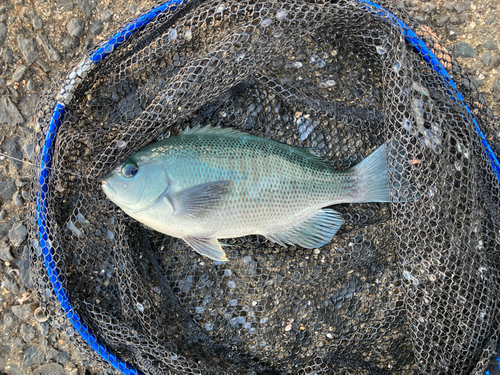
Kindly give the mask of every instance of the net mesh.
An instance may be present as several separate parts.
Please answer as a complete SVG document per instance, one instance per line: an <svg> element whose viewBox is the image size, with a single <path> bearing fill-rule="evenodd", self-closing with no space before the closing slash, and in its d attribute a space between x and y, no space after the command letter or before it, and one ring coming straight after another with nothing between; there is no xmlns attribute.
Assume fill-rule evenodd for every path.
<svg viewBox="0 0 500 375"><path fill-rule="evenodd" d="M52 256L73 309L104 345L143 373L214 373L380 374L385 373L481 373L496 350L499 332L499 184L473 121L474 117L492 148L498 155L500 127L463 69L428 30L415 24L406 14L387 2L378 2L415 31L428 47L420 53L406 40L399 25L368 3L349 1L195 1L159 16L95 66L68 99L65 115L54 142L50 176L33 182L33 198L42 181L46 185ZM122 160L144 146L196 125L229 127L296 146L314 147L340 170L351 168L385 142L392 203L338 204L345 223L330 243L317 249L275 245L258 235L228 240L228 263L215 262L194 252L182 241L153 231L130 218L104 196L99 180ZM32 262L42 307L49 313L51 323L68 334L99 369L108 365L81 339L58 300L46 269L35 215L31 218ZM68 82L61 77L39 103L37 150L43 149L58 90ZM471 112L466 110L460 96L422 56L426 51L440 62L456 84Z"/></svg>

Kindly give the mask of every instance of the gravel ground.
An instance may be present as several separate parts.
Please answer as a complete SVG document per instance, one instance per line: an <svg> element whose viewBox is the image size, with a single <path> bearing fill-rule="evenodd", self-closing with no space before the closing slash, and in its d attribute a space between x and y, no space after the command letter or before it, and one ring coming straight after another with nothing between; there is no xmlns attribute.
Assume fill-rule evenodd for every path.
<svg viewBox="0 0 500 375"><path fill-rule="evenodd" d="M87 50L101 41L111 32L125 24L126 20L147 10L153 5L154 1L142 1L139 5L123 1L97 0L15 0L0 2L0 151L20 159L30 159L33 153L33 146L30 141L34 126L33 118L37 96L50 85L51 79L70 69L75 58L86 55ZM30 166L0 156L0 373L17 374L84 374L93 372L84 356L70 345L67 337L45 323L38 323L33 316L33 311L37 306L29 276L28 250L26 246L26 219L30 206L28 202L27 183L30 178ZM419 21L431 27L443 43L475 78L475 83L484 94L494 113L498 114L500 99L499 69L500 65L500 52L498 48L500 41L500 3L490 0L482 0L474 2L442 1L425 2L414 0L397 2ZM493 365L491 374L499 374Z"/></svg>

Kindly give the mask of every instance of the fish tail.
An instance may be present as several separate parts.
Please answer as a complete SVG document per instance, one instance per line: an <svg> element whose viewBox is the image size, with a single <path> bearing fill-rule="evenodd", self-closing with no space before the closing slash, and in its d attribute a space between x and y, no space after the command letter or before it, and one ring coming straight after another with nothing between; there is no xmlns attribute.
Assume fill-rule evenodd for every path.
<svg viewBox="0 0 500 375"><path fill-rule="evenodd" d="M389 202L390 200L389 185L386 160L385 145L382 145L375 151L361 162L352 168L352 173L356 176L357 186L357 197L356 202Z"/></svg>

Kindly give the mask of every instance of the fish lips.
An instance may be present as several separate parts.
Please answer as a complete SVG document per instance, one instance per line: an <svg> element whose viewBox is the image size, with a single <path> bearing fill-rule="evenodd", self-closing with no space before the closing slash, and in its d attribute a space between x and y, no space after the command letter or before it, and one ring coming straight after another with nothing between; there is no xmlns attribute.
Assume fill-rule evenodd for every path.
<svg viewBox="0 0 500 375"><path fill-rule="evenodd" d="M109 197L112 195L110 194L116 194L116 190L112 187L110 183L103 180L101 183L101 187L105 194Z"/></svg>
<svg viewBox="0 0 500 375"><path fill-rule="evenodd" d="M111 172L106 175L101 182L101 187L105 194L109 197L111 196L110 194L112 193L117 194L116 190L115 190L111 184L111 180L115 177L115 173L113 172Z"/></svg>

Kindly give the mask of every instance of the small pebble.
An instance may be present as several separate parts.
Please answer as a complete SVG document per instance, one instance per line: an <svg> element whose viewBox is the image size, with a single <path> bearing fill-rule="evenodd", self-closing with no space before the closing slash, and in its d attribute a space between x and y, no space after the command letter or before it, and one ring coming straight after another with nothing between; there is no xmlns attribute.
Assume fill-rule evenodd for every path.
<svg viewBox="0 0 500 375"><path fill-rule="evenodd" d="M494 80L492 90L492 92L500 92L499 79L497 76Z"/></svg>
<svg viewBox="0 0 500 375"><path fill-rule="evenodd" d="M80 38L78 37L74 37L68 34L64 37L64 38L61 43L66 49L71 50L77 47L80 43Z"/></svg>
<svg viewBox="0 0 500 375"><path fill-rule="evenodd" d="M93 7L92 0L75 0L75 2L79 9L84 13L86 17L90 17Z"/></svg>
<svg viewBox="0 0 500 375"><path fill-rule="evenodd" d="M97 35L101 34L102 31L104 26L102 21L98 19L95 19L89 26L89 32L90 32L95 35Z"/></svg>
<svg viewBox="0 0 500 375"><path fill-rule="evenodd" d="M35 329L31 326L27 324L23 324L21 327L21 336L23 340L27 343L30 343L35 337Z"/></svg>
<svg viewBox="0 0 500 375"><path fill-rule="evenodd" d="M137 10L136 6L132 4L132 5L129 6L129 12L132 14L136 14Z"/></svg>
<svg viewBox="0 0 500 375"><path fill-rule="evenodd" d="M496 12L494 11L491 11L485 21L486 26L487 25L492 25L495 20L496 16Z"/></svg>
<svg viewBox="0 0 500 375"><path fill-rule="evenodd" d="M40 33L37 37L37 41L39 45L41 45L43 49L50 61L60 61L61 59L59 52L54 49L49 42L47 37L44 34Z"/></svg>
<svg viewBox="0 0 500 375"><path fill-rule="evenodd" d="M15 329L18 325L19 324L18 319L15 314L12 311L8 310L4 313L3 318L3 323L2 328L3 326L3 332L7 333Z"/></svg>
<svg viewBox="0 0 500 375"><path fill-rule="evenodd" d="M475 52L473 47L469 44L463 41L455 43L453 50L453 53L455 57L459 57L470 58L475 57Z"/></svg>
<svg viewBox="0 0 500 375"><path fill-rule="evenodd" d="M73 0L57 0L55 1L65 9L71 11L72 11L74 7L73 2Z"/></svg>
<svg viewBox="0 0 500 375"><path fill-rule="evenodd" d="M27 321L33 318L33 313L37 305L37 303L28 303L30 304L25 304L17 306L12 306L12 311L20 321Z"/></svg>
<svg viewBox="0 0 500 375"><path fill-rule="evenodd" d="M1 22L0 25L0 46L1 46L5 43L7 35L7 27L5 23Z"/></svg>
<svg viewBox="0 0 500 375"><path fill-rule="evenodd" d="M29 79L27 82L27 89L30 91L34 91L35 89L35 85L32 79Z"/></svg>
<svg viewBox="0 0 500 375"><path fill-rule="evenodd" d="M487 66L490 62L491 58L491 53L489 51L485 51L487 52L484 52L480 59L483 64Z"/></svg>
<svg viewBox="0 0 500 375"><path fill-rule="evenodd" d="M46 356L46 359L47 361L53 359L58 353L58 351L56 349L52 348L50 348Z"/></svg>
<svg viewBox="0 0 500 375"><path fill-rule="evenodd" d="M430 14L431 13L436 9L436 5L435 5L431 3L424 3L423 8L423 12L426 13Z"/></svg>
<svg viewBox="0 0 500 375"><path fill-rule="evenodd" d="M448 37L451 41L455 41L457 39L458 35L458 30L453 26L450 26L446 27L446 32Z"/></svg>
<svg viewBox="0 0 500 375"><path fill-rule="evenodd" d="M15 104L6 96L2 96L0 99L0 123L6 123L13 126L21 123L24 121ZM6 197L5 195L0 193L0 195L7 199L10 199L10 197ZM2 185L0 182L0 191L2 190L1 185Z"/></svg>
<svg viewBox="0 0 500 375"><path fill-rule="evenodd" d="M16 82L18 82L22 79L24 75L27 70L27 67L23 65L18 65L13 75L12 76L12 80Z"/></svg>
<svg viewBox="0 0 500 375"><path fill-rule="evenodd" d="M62 365L55 363L46 363L33 371L32 375L66 375L68 374ZM70 374L73 374L78 375L78 370L76 373L72 373L70 370Z"/></svg>
<svg viewBox="0 0 500 375"><path fill-rule="evenodd" d="M16 260L15 262L15 266L19 271L20 273L18 279L21 284L26 288L28 289L32 289L35 287L31 278L30 265L30 261L28 260L24 260L29 259L29 255L27 256L23 256L26 259L20 259ZM29 249L28 252L29 254Z"/></svg>
<svg viewBox="0 0 500 375"><path fill-rule="evenodd" d="M6 47L3 51L2 56L2 60L7 63L10 64L13 62L14 62L14 55L12 51L9 47Z"/></svg>
<svg viewBox="0 0 500 375"><path fill-rule="evenodd" d="M47 322L38 322L37 320L36 324L39 331L41 335L41 336L45 337L48 335L49 329L49 323Z"/></svg>
<svg viewBox="0 0 500 375"><path fill-rule="evenodd" d="M66 351L62 351L58 353L54 358L55 361L63 365L69 362L70 361L70 357L68 353Z"/></svg>
<svg viewBox="0 0 500 375"><path fill-rule="evenodd" d="M25 346L25 342L23 341L21 337L13 336L15 337L12 337L11 341L13 348L17 349L21 349Z"/></svg>
<svg viewBox="0 0 500 375"><path fill-rule="evenodd" d="M45 73L49 73L52 69L49 63L48 63L43 59L39 59L37 62L38 64L42 69Z"/></svg>
<svg viewBox="0 0 500 375"><path fill-rule="evenodd" d="M31 65L38 58L39 54L35 46L34 40L30 38L24 38L23 36L19 35L17 37L18 46L24 58L24 60L27 65Z"/></svg>
<svg viewBox="0 0 500 375"><path fill-rule="evenodd" d="M0 259L5 262L10 262L14 260L14 258L11 253L11 246L7 243L4 242L0 243Z"/></svg>
<svg viewBox="0 0 500 375"><path fill-rule="evenodd" d="M470 3L468 2L458 2L453 6L454 10L458 13L461 13L469 9L470 7Z"/></svg>
<svg viewBox="0 0 500 375"><path fill-rule="evenodd" d="M498 48L498 44L492 39L494 38L488 37L484 43L483 42L483 47L488 50L497 50Z"/></svg>
<svg viewBox="0 0 500 375"><path fill-rule="evenodd" d="M4 181L0 181L0 197L1 197L5 200L10 200L17 189L12 179L8 179Z"/></svg>
<svg viewBox="0 0 500 375"><path fill-rule="evenodd" d="M35 30L41 30L43 26L43 22L41 17L39 16L35 16L32 21L32 24Z"/></svg>
<svg viewBox="0 0 500 375"><path fill-rule="evenodd" d="M45 361L45 357L42 351L36 347L32 346L28 346L24 351L24 354L22 364L22 369L26 369L34 365L41 364Z"/></svg>
<svg viewBox="0 0 500 375"><path fill-rule="evenodd" d="M20 222L16 224L9 230L8 236L13 246L18 246L22 244L26 238L27 236L27 228Z"/></svg>
<svg viewBox="0 0 500 375"><path fill-rule="evenodd" d="M491 68L498 68L496 67L500 66L500 56L493 56L490 61L489 66Z"/></svg>
<svg viewBox="0 0 500 375"><path fill-rule="evenodd" d="M21 195L19 191L16 191L13 196L12 199L15 205L18 206L22 206L23 202Z"/></svg>
<svg viewBox="0 0 500 375"><path fill-rule="evenodd" d="M20 287L16 280L15 280L9 276L8 277L7 275L3 281L4 288L14 294L16 294L20 293ZM15 310L14 312L15 307L13 307L13 311L15 315L19 317L16 312Z"/></svg>
<svg viewBox="0 0 500 375"><path fill-rule="evenodd" d="M68 34L74 37L82 35L85 23L80 19L78 18L72 18L68 23L66 27Z"/></svg>
<svg viewBox="0 0 500 375"><path fill-rule="evenodd" d="M464 23L466 22L469 16L469 13L464 13L459 16L459 22L463 24ZM475 27L475 23L471 23L470 25L472 28Z"/></svg>
<svg viewBox="0 0 500 375"><path fill-rule="evenodd" d="M11 6L7 5L4 5L0 6L0 14L4 14L11 10L12 8Z"/></svg>
<svg viewBox="0 0 500 375"><path fill-rule="evenodd" d="M113 15L112 11L104 8L98 7L97 6L97 11L100 18L103 22L108 22L112 19Z"/></svg>
<svg viewBox="0 0 500 375"><path fill-rule="evenodd" d="M436 24L439 28L440 27L444 26L449 19L449 16L443 14L436 17Z"/></svg>

